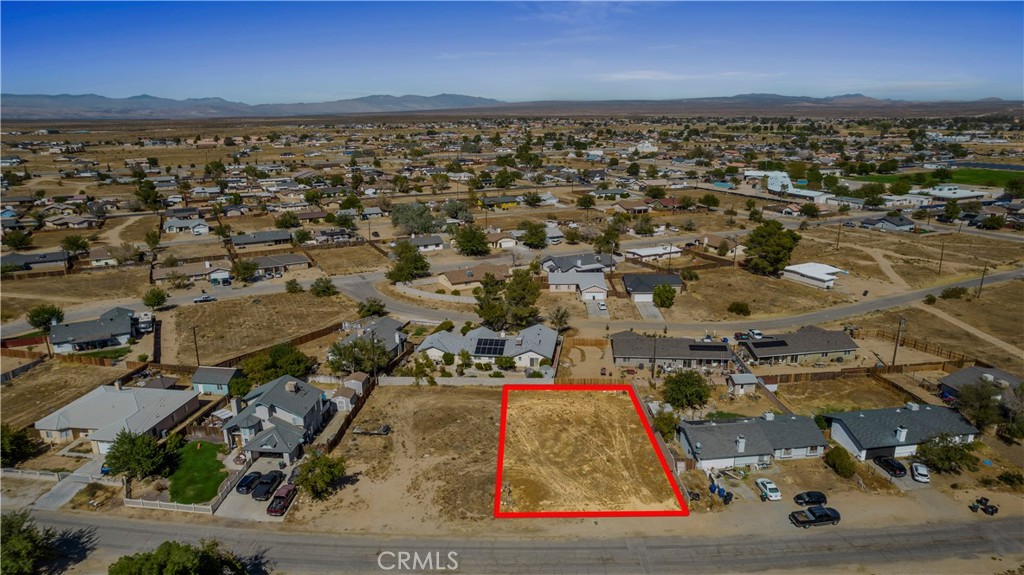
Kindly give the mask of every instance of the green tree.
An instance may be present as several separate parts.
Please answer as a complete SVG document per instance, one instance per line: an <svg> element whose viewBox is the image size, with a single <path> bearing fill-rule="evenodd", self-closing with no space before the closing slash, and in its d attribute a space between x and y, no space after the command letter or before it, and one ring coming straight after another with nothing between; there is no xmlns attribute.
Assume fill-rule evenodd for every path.
<svg viewBox="0 0 1024 575"><path fill-rule="evenodd" d="M244 386L258 386L283 376L287 375L298 378L303 377L309 371L311 364L310 358L301 352L294 346L290 344L278 344L265 352L242 361L239 365L245 379ZM231 395L236 395L233 390Z"/></svg>
<svg viewBox="0 0 1024 575"><path fill-rule="evenodd" d="M789 265L790 257L800 239L800 235L790 230L786 230L780 222L773 220L769 220L758 227L747 237L746 246L747 266L752 272L763 275L771 275L779 273L782 269Z"/></svg>
<svg viewBox="0 0 1024 575"><path fill-rule="evenodd" d="M327 498L338 485L345 475L345 463L341 457L330 457L318 451L314 451L306 456L304 463L300 464L298 474L295 480L295 485L308 493L315 501L321 501Z"/></svg>
<svg viewBox="0 0 1024 575"><path fill-rule="evenodd" d="M939 168L931 173L931 178L936 180L940 182L947 182L952 180L953 176L951 170L944 168Z"/></svg>
<svg viewBox="0 0 1024 575"><path fill-rule="evenodd" d="M146 292L143 297L142 300L145 305L155 311L166 304L169 298L169 295L167 291L159 287L153 287Z"/></svg>
<svg viewBox="0 0 1024 575"><path fill-rule="evenodd" d="M249 281L255 275L259 268L259 266L255 261L238 259L234 263L232 266L232 275L242 281L245 282Z"/></svg>
<svg viewBox="0 0 1024 575"><path fill-rule="evenodd" d="M448 199L443 206L444 213L450 218L464 222L472 222L474 219L470 211L470 207L464 202L458 200Z"/></svg>
<svg viewBox="0 0 1024 575"><path fill-rule="evenodd" d="M644 195L649 198L656 199L661 199L666 197L666 189L662 186L655 186L647 186L644 191Z"/></svg>
<svg viewBox="0 0 1024 575"><path fill-rule="evenodd" d="M997 398L1000 394L999 388L993 383L982 380L962 386L957 396L960 412L969 419L978 429L982 430L991 425L1001 421L1000 402Z"/></svg>
<svg viewBox="0 0 1024 575"><path fill-rule="evenodd" d="M277 229L287 229L297 227L300 225L297 215L294 212L288 211L283 213L274 219L274 224Z"/></svg>
<svg viewBox="0 0 1024 575"><path fill-rule="evenodd" d="M148 180L143 180L139 182L134 196L147 208L154 209L160 208L161 204L159 193L152 181Z"/></svg>
<svg viewBox="0 0 1024 575"><path fill-rule="evenodd" d="M16 429L5 423L0 426L0 464L4 467L13 467L17 464L31 457L35 450L35 445L26 428Z"/></svg>
<svg viewBox="0 0 1024 575"><path fill-rule="evenodd" d="M551 325L556 331L560 333L568 327L571 316L571 312L566 307L560 306L555 306L549 314L548 319Z"/></svg>
<svg viewBox="0 0 1024 575"><path fill-rule="evenodd" d="M199 545L195 545L174 541L164 541L155 550L122 557L109 567L108 575L246 575L246 567L240 558L220 545L217 541L202 540Z"/></svg>
<svg viewBox="0 0 1024 575"><path fill-rule="evenodd" d="M751 313L750 308L748 303L744 302L737 301L733 301L728 305L727 311L734 314L742 316L749 316Z"/></svg>
<svg viewBox="0 0 1024 575"><path fill-rule="evenodd" d="M517 228L525 232L521 238L521 242L527 247L533 249L544 249L547 245L547 236L544 225L538 222L522 221Z"/></svg>
<svg viewBox="0 0 1024 575"><path fill-rule="evenodd" d="M1006 221L1004 216L997 214L990 214L979 222L977 226L979 229L990 230L997 230L1001 228L1005 225Z"/></svg>
<svg viewBox="0 0 1024 575"><path fill-rule="evenodd" d="M650 236L654 234L654 225L651 216L647 214L644 214L639 217L634 226L634 233L640 236Z"/></svg>
<svg viewBox="0 0 1024 575"><path fill-rule="evenodd" d="M540 195L536 192L531 191L523 194L523 203L529 207L534 208L540 205L542 199Z"/></svg>
<svg viewBox="0 0 1024 575"><path fill-rule="evenodd" d="M634 177L638 177L640 173L640 165L635 162L631 162L627 168L626 173L629 176Z"/></svg>
<svg viewBox="0 0 1024 575"><path fill-rule="evenodd" d="M490 246L487 240L487 236L482 229L477 226L470 224L466 224L455 229L453 234L456 244L459 253L466 256L481 256L488 255L491 250Z"/></svg>
<svg viewBox="0 0 1024 575"><path fill-rule="evenodd" d="M2 240L3 245L5 245L15 250L28 249L32 244L32 238L28 233L18 230L8 230L3 233Z"/></svg>
<svg viewBox="0 0 1024 575"><path fill-rule="evenodd" d="M619 230L612 226L608 226L593 242L594 252L599 253L610 254L618 251L620 246Z"/></svg>
<svg viewBox="0 0 1024 575"><path fill-rule="evenodd" d="M286 292L290 294L303 293L304 289L298 281L297 279L289 279L285 284Z"/></svg>
<svg viewBox="0 0 1024 575"><path fill-rule="evenodd" d="M706 193L700 197L697 201L698 204L705 206L709 210L720 205L720 199L715 195L711 193Z"/></svg>
<svg viewBox="0 0 1024 575"><path fill-rule="evenodd" d="M384 316L387 312L385 303L380 298L369 298L359 303L357 307L359 316L363 318L371 316Z"/></svg>
<svg viewBox="0 0 1024 575"><path fill-rule="evenodd" d="M805 203L800 208L800 214L806 217L811 218L817 218L820 214L820 208L816 204L812 203Z"/></svg>
<svg viewBox="0 0 1024 575"><path fill-rule="evenodd" d="M301 229L294 232L293 237L293 241L295 245L301 245L306 243L312 241L313 237L311 232L308 230Z"/></svg>
<svg viewBox="0 0 1024 575"><path fill-rule="evenodd" d="M375 337L364 337L354 339L344 344L340 342L334 342L329 349L327 366L334 372L339 372L345 369L352 371L362 371L366 373L375 373L380 369L387 365L391 358L383 342Z"/></svg>
<svg viewBox="0 0 1024 575"><path fill-rule="evenodd" d="M653 423L654 430L660 433L665 441L671 441L675 438L678 421L677 416L671 411L663 411L654 416Z"/></svg>
<svg viewBox="0 0 1024 575"><path fill-rule="evenodd" d="M399 241L392 249L394 260L392 267L386 274L387 279L393 283L406 282L429 275L430 264L423 255L407 241Z"/></svg>
<svg viewBox="0 0 1024 575"><path fill-rule="evenodd" d="M160 472L165 460L165 454L153 436L148 434L137 434L123 428L116 436L106 456L106 463L112 473L117 474L123 473L128 477L140 480Z"/></svg>
<svg viewBox="0 0 1024 575"><path fill-rule="evenodd" d="M836 472L840 477L848 479L852 478L856 473L857 467L855 462L847 450L840 446L835 446L830 449L824 457L824 462Z"/></svg>
<svg viewBox="0 0 1024 575"><path fill-rule="evenodd" d="M656 307L663 308L670 308L674 303L676 292L675 288L666 284L654 286L653 297L653 302Z"/></svg>
<svg viewBox="0 0 1024 575"><path fill-rule="evenodd" d="M61 242L61 246L63 250L73 255L83 254L89 252L89 241L81 235L70 235L63 238Z"/></svg>
<svg viewBox="0 0 1024 575"><path fill-rule="evenodd" d="M1024 198L1024 177L1016 177L1006 180L1004 189L1007 194L1016 199Z"/></svg>
<svg viewBox="0 0 1024 575"><path fill-rule="evenodd" d="M160 243L161 237L159 231L154 229L146 232L145 237L145 243L152 253L154 254Z"/></svg>
<svg viewBox="0 0 1024 575"><path fill-rule="evenodd" d="M418 202L413 202L395 205L392 209L390 215L393 224L404 234L414 234L433 233L439 230L443 224L443 220L436 219L427 206Z"/></svg>
<svg viewBox="0 0 1024 575"><path fill-rule="evenodd" d="M30 309L26 315L28 323L34 328L49 333L51 326L55 323L61 323L64 319L64 313L62 308L58 306L50 304L41 304Z"/></svg>
<svg viewBox="0 0 1024 575"><path fill-rule="evenodd" d="M972 453L976 448L976 444L972 442L962 442L948 433L944 433L919 445L914 459L924 464L930 469L937 472L959 474L965 469L976 470L980 459Z"/></svg>
<svg viewBox="0 0 1024 575"><path fill-rule="evenodd" d="M943 214L945 218L951 221L957 219L961 215L962 211L957 200L951 199L947 201L944 207Z"/></svg>
<svg viewBox="0 0 1024 575"><path fill-rule="evenodd" d="M685 372L674 373L665 378L664 387L664 399L676 409L693 408L699 408L705 406L711 394L711 387L702 375L695 371L690 370Z"/></svg>
<svg viewBox="0 0 1024 575"><path fill-rule="evenodd" d="M310 293L317 297L327 297L335 295L339 293L337 288L329 277L321 277L314 280L310 288Z"/></svg>
<svg viewBox="0 0 1024 575"><path fill-rule="evenodd" d="M568 245L575 245L582 241L582 235L578 228L570 228L564 232L564 238Z"/></svg>
<svg viewBox="0 0 1024 575"><path fill-rule="evenodd" d="M49 528L39 528L28 510L7 512L0 516L0 538L4 544L0 548L0 565L3 575L31 575L38 572L43 563L54 554L57 533Z"/></svg>
<svg viewBox="0 0 1024 575"><path fill-rule="evenodd" d="M516 177L506 169L503 169L494 175L494 186L497 188L508 188L514 185Z"/></svg>
<svg viewBox="0 0 1024 575"><path fill-rule="evenodd" d="M506 371L511 370L515 368L515 360L511 357L503 356L495 358L494 365L499 368Z"/></svg>
<svg viewBox="0 0 1024 575"><path fill-rule="evenodd" d="M651 179L657 177L659 172L656 166L650 163L645 170L645 174L647 178Z"/></svg>
<svg viewBox="0 0 1024 575"><path fill-rule="evenodd" d="M585 210L589 210L595 206L595 201L594 196L588 194L584 194L576 199L576 206L581 209Z"/></svg>

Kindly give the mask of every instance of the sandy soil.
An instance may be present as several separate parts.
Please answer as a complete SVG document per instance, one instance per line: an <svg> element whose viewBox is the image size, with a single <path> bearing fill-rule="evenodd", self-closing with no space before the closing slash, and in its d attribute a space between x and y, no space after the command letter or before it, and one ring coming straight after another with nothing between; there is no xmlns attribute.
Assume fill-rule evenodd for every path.
<svg viewBox="0 0 1024 575"><path fill-rule="evenodd" d="M126 372L123 368L110 368L60 362L55 360L49 360L10 381L11 384L2 386L2 421L15 427L21 427L32 423L45 416L54 410L83 395L97 386L108 383Z"/></svg>
<svg viewBox="0 0 1024 575"><path fill-rule="evenodd" d="M332 249L312 250L310 253L322 270L329 275L341 275L374 271L387 267L388 263L385 257L372 248L366 245Z"/></svg>
<svg viewBox="0 0 1024 575"><path fill-rule="evenodd" d="M5 512L25 508L32 504L38 497L47 492L54 486L55 482L16 478L8 476L4 478L0 492L0 505Z"/></svg>
<svg viewBox="0 0 1024 575"><path fill-rule="evenodd" d="M512 391L508 398L503 480L510 494L503 495L503 510L516 512L678 510L680 506L629 396L623 392L557 391Z"/></svg>
<svg viewBox="0 0 1024 575"><path fill-rule="evenodd" d="M152 230L157 230L159 225L159 216L150 215L136 218L124 219L127 223L118 229L118 236L119 242L129 242L144 247L146 233Z"/></svg>
<svg viewBox="0 0 1024 575"><path fill-rule="evenodd" d="M904 395L869 378L852 378L801 383L780 384L776 395L786 405L796 413L802 415L813 415L822 411L846 411L860 409L872 409L886 407L897 407L903 405L907 400Z"/></svg>

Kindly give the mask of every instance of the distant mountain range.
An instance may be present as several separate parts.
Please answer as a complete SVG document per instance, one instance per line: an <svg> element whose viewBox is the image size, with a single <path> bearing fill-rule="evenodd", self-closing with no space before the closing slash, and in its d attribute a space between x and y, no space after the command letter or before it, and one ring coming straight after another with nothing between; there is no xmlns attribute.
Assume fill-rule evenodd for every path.
<svg viewBox="0 0 1024 575"><path fill-rule="evenodd" d="M456 94L391 96L379 95L317 103L275 104L252 105L215 98L177 100L144 95L117 99L92 94L80 95L32 95L0 94L0 116L5 120L96 120L202 119L251 117L264 118L307 116L368 115L492 116L509 115L525 116L694 115L715 116L768 115L813 117L902 116L941 116L1004 113L1021 115L1022 102L989 98L972 101L947 101L929 102L877 99L856 93L823 98L752 93L737 96L660 100L547 101L515 103Z"/></svg>

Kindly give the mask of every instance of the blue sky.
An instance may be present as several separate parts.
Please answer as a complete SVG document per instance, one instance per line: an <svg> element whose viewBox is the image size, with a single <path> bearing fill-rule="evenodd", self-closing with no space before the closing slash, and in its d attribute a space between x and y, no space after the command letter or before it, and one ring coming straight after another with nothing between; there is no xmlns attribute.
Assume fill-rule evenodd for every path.
<svg viewBox="0 0 1024 575"><path fill-rule="evenodd" d="M132 2L4 2L0 3L0 86L5 93L94 93L115 98L147 93L172 98L217 96L250 104L312 102L376 95L459 93L511 101L555 99L591 100L688 98L757 92L820 97L857 92L876 97L921 100L1000 98L1024 100L1024 2L788 2L650 2L646 3L434 2L215 2L136 3Z"/></svg>

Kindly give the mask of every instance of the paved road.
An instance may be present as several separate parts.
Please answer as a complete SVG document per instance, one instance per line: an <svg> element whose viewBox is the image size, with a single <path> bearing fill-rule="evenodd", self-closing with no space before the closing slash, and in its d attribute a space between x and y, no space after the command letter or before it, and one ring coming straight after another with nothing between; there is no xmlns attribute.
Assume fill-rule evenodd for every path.
<svg viewBox="0 0 1024 575"><path fill-rule="evenodd" d="M769 534L701 538L655 537L607 539L421 538L284 533L267 530L192 524L186 527L166 521L131 520L94 514L36 512L37 522L60 529L92 530L97 548L93 553L109 558L151 549L166 540L197 541L202 538L216 538L242 556L262 555L275 571L291 573L370 573L395 564L391 553L418 552L422 556L439 552L442 563L448 563L448 552L456 551L459 573L602 573L619 574L731 572L798 567L831 570L840 565L891 565L895 562L973 557L990 565L989 556L1024 554L1024 522L1018 517L973 519L968 521L869 529L845 529L843 525L803 530L785 526Z"/></svg>

